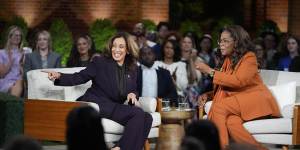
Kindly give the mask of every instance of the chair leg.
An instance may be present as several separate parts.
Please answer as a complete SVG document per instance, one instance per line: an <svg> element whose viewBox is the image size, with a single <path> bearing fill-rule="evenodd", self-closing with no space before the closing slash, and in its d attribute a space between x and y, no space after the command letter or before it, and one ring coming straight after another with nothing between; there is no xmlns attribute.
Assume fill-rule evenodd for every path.
<svg viewBox="0 0 300 150"><path fill-rule="evenodd" d="M148 139L147 139L144 144L144 150L150 150L150 144Z"/></svg>
<svg viewBox="0 0 300 150"><path fill-rule="evenodd" d="M288 150L288 146L287 145L283 145L282 148L282 150Z"/></svg>

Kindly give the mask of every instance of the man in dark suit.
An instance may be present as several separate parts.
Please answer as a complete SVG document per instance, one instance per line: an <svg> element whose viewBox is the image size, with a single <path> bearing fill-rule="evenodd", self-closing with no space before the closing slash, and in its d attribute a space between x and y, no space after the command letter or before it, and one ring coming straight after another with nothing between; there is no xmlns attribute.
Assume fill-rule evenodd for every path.
<svg viewBox="0 0 300 150"><path fill-rule="evenodd" d="M140 96L151 97L168 98L173 105L177 105L177 97L178 97L175 86L169 71L158 66L154 65L155 58L155 54L153 49L148 46L146 46L140 49L140 61L141 65L139 66L138 73L138 80L137 78L138 86L138 91Z"/></svg>

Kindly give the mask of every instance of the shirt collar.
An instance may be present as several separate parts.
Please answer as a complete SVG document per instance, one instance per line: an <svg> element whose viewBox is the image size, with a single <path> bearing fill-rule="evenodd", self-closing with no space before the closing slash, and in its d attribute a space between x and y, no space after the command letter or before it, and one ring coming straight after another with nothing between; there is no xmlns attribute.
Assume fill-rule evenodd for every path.
<svg viewBox="0 0 300 150"><path fill-rule="evenodd" d="M153 64L151 68L149 68L142 64L140 64L142 69L146 69L153 70L153 69L158 70L158 66L154 64Z"/></svg>

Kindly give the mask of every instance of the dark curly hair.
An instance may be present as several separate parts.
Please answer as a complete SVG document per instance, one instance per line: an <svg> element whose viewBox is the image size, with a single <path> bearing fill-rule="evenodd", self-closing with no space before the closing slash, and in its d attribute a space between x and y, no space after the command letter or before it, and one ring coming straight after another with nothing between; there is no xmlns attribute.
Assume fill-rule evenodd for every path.
<svg viewBox="0 0 300 150"><path fill-rule="evenodd" d="M162 58L163 61L164 59L164 55L165 57L164 51L164 47L165 47L167 43L171 43L173 47L174 52L173 61L174 62L176 62L180 60L181 56L181 52L180 47L178 42L175 41L177 40L165 40L163 43L161 48L162 48L161 52Z"/></svg>
<svg viewBox="0 0 300 150"><path fill-rule="evenodd" d="M139 49L136 43L133 38L128 33L124 32L119 32L113 36L109 41L107 46L103 53L105 57L113 59L112 58L112 48L114 40L118 38L122 38L124 39L126 44L126 48L128 52L128 54L126 54L125 61L128 66L130 70L134 70L136 66L137 61L139 56Z"/></svg>
<svg viewBox="0 0 300 150"><path fill-rule="evenodd" d="M232 55L230 56L231 58L231 68L234 69L237 64L240 60L247 52L256 50L255 49L254 44L253 44L249 35L241 26L237 25L231 25L233 26L224 27L224 28L220 30L219 37L220 40L221 33L227 31L225 32L229 32L235 43L234 49ZM217 66L216 69L220 69L222 67L225 57L220 55L220 47L218 47L218 49L217 56L220 57L220 62Z"/></svg>

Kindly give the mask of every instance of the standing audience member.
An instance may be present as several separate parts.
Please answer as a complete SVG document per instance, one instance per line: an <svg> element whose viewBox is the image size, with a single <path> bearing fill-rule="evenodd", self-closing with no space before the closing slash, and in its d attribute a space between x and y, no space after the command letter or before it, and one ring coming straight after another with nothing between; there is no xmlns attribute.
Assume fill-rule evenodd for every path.
<svg viewBox="0 0 300 150"><path fill-rule="evenodd" d="M184 91L186 88L188 84L186 65L186 64L180 61L180 49L179 45L176 41L172 40L166 40L162 45L163 50L162 53L162 61L157 61L156 60L155 65L157 65L168 70L169 70L170 73L176 86L178 96L184 96Z"/></svg>
<svg viewBox="0 0 300 150"><path fill-rule="evenodd" d="M12 26L8 29L8 33L6 41L5 48L1 50L0 51L0 91L2 92L9 93L12 95L17 96L21 96L23 89L22 70L23 70L21 65L23 61L22 42L24 37L20 28L16 26Z"/></svg>
<svg viewBox="0 0 300 150"><path fill-rule="evenodd" d="M279 60L278 66L278 70L285 71L289 71L289 67L291 63L292 59L293 59L297 56L299 56L300 52L299 45L299 41L296 37L292 36L288 36L284 42L283 43L282 51L282 55Z"/></svg>
<svg viewBox="0 0 300 150"><path fill-rule="evenodd" d="M88 64L92 59L92 57L96 52L95 46L90 36L88 35L80 35L74 43L69 57L67 63L67 67L86 67Z"/></svg>
<svg viewBox="0 0 300 150"><path fill-rule="evenodd" d="M60 68L61 66L61 56L53 51L52 46L52 42L50 34L48 31L47 31L44 30L37 33L36 45L34 51L31 53L25 55L24 72L26 78L26 73L31 70L37 69L54 68Z"/></svg>
<svg viewBox="0 0 300 150"><path fill-rule="evenodd" d="M173 81L169 71L160 67L156 65L154 65L155 58L155 54L153 49L152 48L147 46L140 49L140 62L141 64L139 68L138 81L138 87L139 95L145 97L164 98L168 98L174 106L177 106L177 92Z"/></svg>
<svg viewBox="0 0 300 150"><path fill-rule="evenodd" d="M25 136L19 135L13 138L4 145L4 150L43 150L42 145L38 142L35 140Z"/></svg>
<svg viewBox="0 0 300 150"><path fill-rule="evenodd" d="M278 106L273 96L269 90L264 84L259 74L258 69L257 58L253 52L254 48L249 35L241 26L234 25L222 29L219 42L219 46L223 57L222 62L222 67L217 70L211 68L203 62L196 62L196 68L200 70L203 73L210 74L213 78L213 82L215 86L215 90L208 95L203 93L201 101L205 101L209 97L214 99L208 115L209 120L213 121L216 125L220 133L221 145L224 149L229 143L229 136L239 143L247 143L255 145L260 149L265 149L261 144L257 142L253 136L243 127L243 122L269 116L278 117L281 115L280 114Z"/></svg>
<svg viewBox="0 0 300 150"><path fill-rule="evenodd" d="M198 141L202 142L206 150L221 150L220 142L219 137L219 133L217 128L211 121L207 120L197 120L187 125L187 126L185 129L185 137L193 137L197 139Z"/></svg>
<svg viewBox="0 0 300 150"><path fill-rule="evenodd" d="M104 137L104 133L103 126L102 126L100 114L93 108L89 106L85 106L83 107L79 107L74 109L68 114L67 119L67 129L66 134L67 150L85 150L83 149L90 150L107 150L107 148Z"/></svg>
<svg viewBox="0 0 300 150"><path fill-rule="evenodd" d="M104 53L104 56L95 58L85 69L73 74L67 74L51 71L43 71L47 73L50 80L54 80L54 85L65 86L71 86L85 83L91 80L92 82L91 88L86 91L84 95L78 98L79 101L90 101L98 104L100 109L100 116L114 121L124 126L124 130L123 135L117 144L111 150L141 150L145 141L147 138L151 128L152 122L152 118L150 114L144 111L139 107L134 107L140 105L138 101L137 86L137 70L138 48L133 39L131 39L127 33L118 33L111 38L108 44L108 47ZM125 100L130 102L135 106L124 105Z"/></svg>

